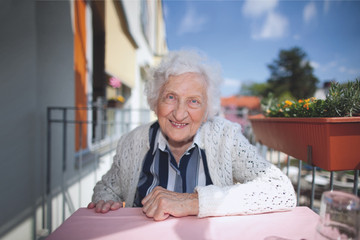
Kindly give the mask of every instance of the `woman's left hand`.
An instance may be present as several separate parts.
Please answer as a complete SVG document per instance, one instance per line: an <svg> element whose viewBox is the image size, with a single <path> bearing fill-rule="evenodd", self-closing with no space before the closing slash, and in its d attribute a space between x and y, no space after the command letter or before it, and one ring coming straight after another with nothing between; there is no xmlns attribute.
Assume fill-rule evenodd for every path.
<svg viewBox="0 0 360 240"><path fill-rule="evenodd" d="M149 194L142 200L143 207L142 209L145 214L149 217L153 218L157 221L165 220L167 218L171 215L177 217L181 217L191 215L197 215L199 210L198 193L179 193L170 191L158 186Z"/></svg>

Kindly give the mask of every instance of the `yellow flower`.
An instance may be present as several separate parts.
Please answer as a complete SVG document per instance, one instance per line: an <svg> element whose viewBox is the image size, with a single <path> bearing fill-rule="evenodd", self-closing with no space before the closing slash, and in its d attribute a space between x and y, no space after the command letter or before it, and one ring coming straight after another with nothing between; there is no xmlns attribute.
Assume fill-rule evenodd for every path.
<svg viewBox="0 0 360 240"><path fill-rule="evenodd" d="M305 101L307 104L310 100L311 99L306 99Z"/></svg>
<svg viewBox="0 0 360 240"><path fill-rule="evenodd" d="M123 96L119 95L120 96L117 96L116 100L122 102L122 104L125 100Z"/></svg>
<svg viewBox="0 0 360 240"><path fill-rule="evenodd" d="M292 102L288 100L286 100L285 103L287 106L291 106L292 104Z"/></svg>

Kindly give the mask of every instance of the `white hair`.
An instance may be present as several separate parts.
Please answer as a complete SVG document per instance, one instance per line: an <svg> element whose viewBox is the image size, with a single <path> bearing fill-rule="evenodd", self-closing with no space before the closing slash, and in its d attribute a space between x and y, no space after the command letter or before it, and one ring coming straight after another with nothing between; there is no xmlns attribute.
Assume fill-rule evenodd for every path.
<svg viewBox="0 0 360 240"><path fill-rule="evenodd" d="M206 88L207 98L207 110L208 118L211 118L217 115L220 111L220 85L223 81L219 64L215 63L210 63L204 55L192 50L182 50L178 51L173 51L163 58L161 63L156 67L150 70L149 78L145 86L145 93L147 97L147 100L151 110L156 111L157 104L161 89L168 81L170 75L175 76L190 72L193 73L197 73L201 75L205 78L207 89Z"/></svg>

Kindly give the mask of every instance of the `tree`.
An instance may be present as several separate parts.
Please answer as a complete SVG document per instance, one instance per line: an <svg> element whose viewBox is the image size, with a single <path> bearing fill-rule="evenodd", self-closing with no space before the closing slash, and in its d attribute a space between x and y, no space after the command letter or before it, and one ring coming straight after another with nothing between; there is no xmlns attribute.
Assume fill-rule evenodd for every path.
<svg viewBox="0 0 360 240"><path fill-rule="evenodd" d="M265 82L266 83L257 83L243 84L241 88L240 95L260 96L266 96L269 86L269 84Z"/></svg>
<svg viewBox="0 0 360 240"><path fill-rule="evenodd" d="M271 72L271 76L267 81L269 85L269 92L273 93L275 97L279 97L279 98L285 94L291 94L294 98L299 99L312 97L316 90L316 85L319 80L313 75L313 69L310 64L310 63L306 58L307 56L305 52L298 47L294 47L289 50L281 50L279 54L279 59L274 60L273 64L269 64L268 67Z"/></svg>

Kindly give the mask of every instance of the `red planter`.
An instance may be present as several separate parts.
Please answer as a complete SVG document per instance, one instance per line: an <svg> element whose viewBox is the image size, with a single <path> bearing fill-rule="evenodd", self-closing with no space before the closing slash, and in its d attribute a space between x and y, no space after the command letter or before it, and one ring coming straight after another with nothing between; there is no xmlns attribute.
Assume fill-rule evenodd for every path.
<svg viewBox="0 0 360 240"><path fill-rule="evenodd" d="M287 154L298 159L305 161L312 165L329 171L350 170L360 169L360 117L323 118L281 118L265 117L261 115L249 117L257 141L269 147Z"/></svg>

